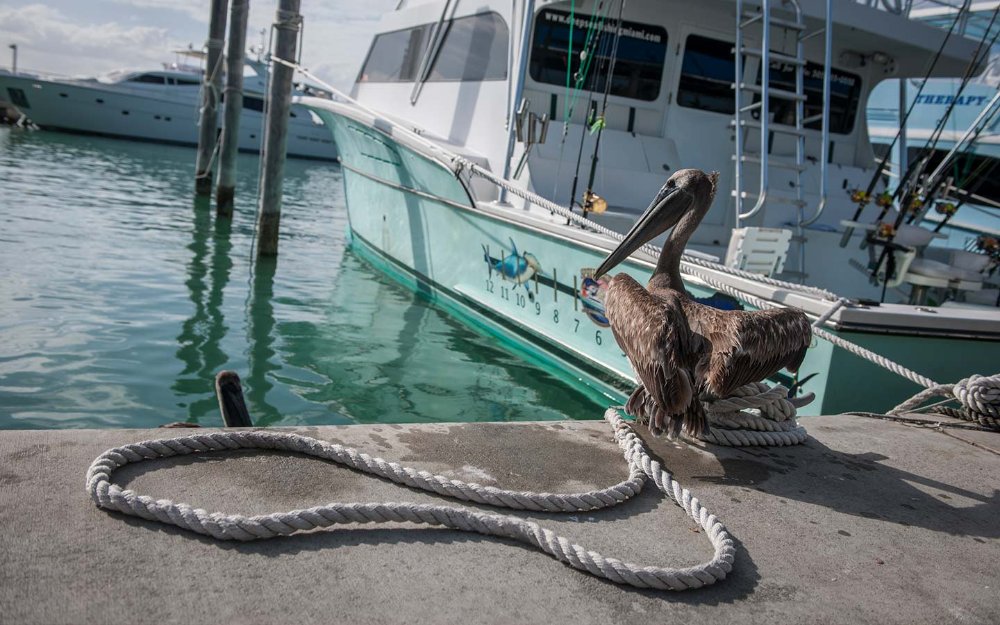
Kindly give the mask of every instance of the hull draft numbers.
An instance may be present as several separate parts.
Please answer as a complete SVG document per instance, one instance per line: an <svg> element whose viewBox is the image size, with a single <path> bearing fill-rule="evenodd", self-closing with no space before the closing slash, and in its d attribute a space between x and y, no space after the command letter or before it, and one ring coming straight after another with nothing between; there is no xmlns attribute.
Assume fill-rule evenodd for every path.
<svg viewBox="0 0 1000 625"><path fill-rule="evenodd" d="M606 280L593 278L594 269L586 268L571 272L572 285L559 282L557 269L546 270L539 258L529 251L521 249L513 239L508 239L509 245L481 244L482 258L488 269L484 280L485 292L497 310L511 317L524 319L529 325L549 327L557 334L570 333L584 345L603 346L606 338L600 329L609 327L604 308L604 297L607 287ZM553 291L551 300L543 292L547 290Z"/></svg>

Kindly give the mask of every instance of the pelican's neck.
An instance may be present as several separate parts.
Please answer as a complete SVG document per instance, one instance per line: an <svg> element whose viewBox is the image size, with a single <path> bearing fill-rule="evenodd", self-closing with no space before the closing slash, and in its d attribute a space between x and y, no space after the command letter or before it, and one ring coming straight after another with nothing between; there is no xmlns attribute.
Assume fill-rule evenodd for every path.
<svg viewBox="0 0 1000 625"><path fill-rule="evenodd" d="M696 202L695 206L681 218L669 235L663 247L650 283L677 291L687 293L680 275L680 265L682 256L688 241L697 228L708 209L710 202Z"/></svg>

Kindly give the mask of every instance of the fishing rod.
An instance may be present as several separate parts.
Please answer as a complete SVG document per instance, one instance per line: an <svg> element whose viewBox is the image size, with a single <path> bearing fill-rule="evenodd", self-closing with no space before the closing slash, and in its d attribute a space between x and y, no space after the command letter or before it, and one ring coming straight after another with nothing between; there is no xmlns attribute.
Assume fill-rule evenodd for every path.
<svg viewBox="0 0 1000 625"><path fill-rule="evenodd" d="M579 183L580 169L584 142L588 125L588 121L586 117L581 127L580 144L578 148L578 152L570 197L568 204L570 208L578 204L575 199ZM606 63L607 55L599 52L603 52L606 45L604 34L604 22L606 17L606 13L601 19L597 27L600 33L595 43L594 50L598 50L601 57L600 65L602 66ZM592 88L589 92L587 108L589 112L585 115L591 115L595 106L593 100L594 92ZM586 72L579 76L577 83L582 87L585 83L587 76ZM592 55L588 54L586 61L586 71L589 71L589 65ZM603 0L598 7L599 12L604 4Z"/></svg>
<svg viewBox="0 0 1000 625"><path fill-rule="evenodd" d="M619 44L621 37L623 10L627 0L620 0L614 43L611 52L611 58L608 71L605 77L605 85L601 115L595 123L597 127L597 135L592 155L587 187L582 205L584 218L586 218L589 209L593 204L595 196L592 190L597 168L599 150L604 127L605 127L609 93L613 80Z"/></svg>
<svg viewBox="0 0 1000 625"><path fill-rule="evenodd" d="M910 104L900 122L899 129L876 168L866 189L862 194L855 192L858 204L857 208L851 221L857 221L867 204L869 199L891 156L893 149L900 138L906 127L906 123L911 115L928 79L933 72L962 15L962 11L959 11L948 30L939 48L934 56L926 72L923 80L914 99ZM844 246L854 228L848 228L844 235ZM881 220L887 212L888 207L884 207L877 221ZM964 0L963 9L972 1Z"/></svg>
<svg viewBox="0 0 1000 625"><path fill-rule="evenodd" d="M922 186L927 189L927 181L934 183L933 176L925 180L921 186L921 178L945 129L949 118L970 80L975 69L987 55L1000 34L1000 29L994 34L988 46L984 46L1000 10L999 3L993 13L974 54L966 68L957 92L952 98L943 114L938 120L932 133L917 156L912 162L906 173L906 177L902 178L893 195L893 199L900 197L904 198L900 206L909 216L906 223L912 223L916 215L920 212L920 200L914 198L915 192ZM923 193L925 201L931 193Z"/></svg>
<svg viewBox="0 0 1000 625"><path fill-rule="evenodd" d="M937 211L944 215L943 219L937 223L933 231L937 233L944 227L963 205L967 203L969 199L974 197L985 183L989 179L1000 164L1000 159L989 159L982 162L974 173L967 177L976 181L967 189L954 187L954 191L961 195L957 203L948 208Z"/></svg>

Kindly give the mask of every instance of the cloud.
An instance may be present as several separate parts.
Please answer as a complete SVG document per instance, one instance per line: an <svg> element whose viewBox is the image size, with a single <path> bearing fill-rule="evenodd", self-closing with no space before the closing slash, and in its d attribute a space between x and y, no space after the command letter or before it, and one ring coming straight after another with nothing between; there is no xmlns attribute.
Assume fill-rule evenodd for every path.
<svg viewBox="0 0 1000 625"><path fill-rule="evenodd" d="M151 9L177 11L198 22L203 22L207 25L209 18L209 10L210 2L207 0L170 0L168 3L163 0L110 0L116 4L125 5L140 9Z"/></svg>
<svg viewBox="0 0 1000 625"><path fill-rule="evenodd" d="M94 73L141 61L154 62L162 57L165 51L177 45L163 28L147 26L124 26L116 22L96 24L79 24L56 9L40 4L31 4L17 8L0 7L0 39L18 44L22 66L29 68L42 67L69 74Z"/></svg>
<svg viewBox="0 0 1000 625"><path fill-rule="evenodd" d="M302 63L314 73L339 88L349 90L366 55L381 16L395 8L399 0L343 0L336 2L313 2L303 5L304 25ZM259 40L257 33L261 28L268 28L274 19L276 3L251 2L250 23L248 41L256 44Z"/></svg>
<svg viewBox="0 0 1000 625"><path fill-rule="evenodd" d="M51 6L64 0L46 0L16 8L3 6L0 0L0 41L20 44L19 63L23 68L50 71L65 74L96 74L125 67L151 67L170 59L170 51L193 43L197 48L207 39L209 0L92 0L91 9L82 20L71 5L64 5L65 12ZM302 62L321 78L342 89L349 89L365 56L381 15L394 9L399 0L328 0L303 3L304 27ZM247 44L258 45L262 28L266 32L275 18L276 0L251 0Z"/></svg>

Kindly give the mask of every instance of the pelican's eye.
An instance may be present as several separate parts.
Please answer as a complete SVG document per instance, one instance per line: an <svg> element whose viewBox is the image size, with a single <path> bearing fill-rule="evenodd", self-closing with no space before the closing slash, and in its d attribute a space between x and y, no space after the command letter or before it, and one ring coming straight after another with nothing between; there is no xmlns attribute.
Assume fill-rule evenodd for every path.
<svg viewBox="0 0 1000 625"><path fill-rule="evenodd" d="M671 178L667 180L666 187L669 188L675 188L676 184L675 180Z"/></svg>

